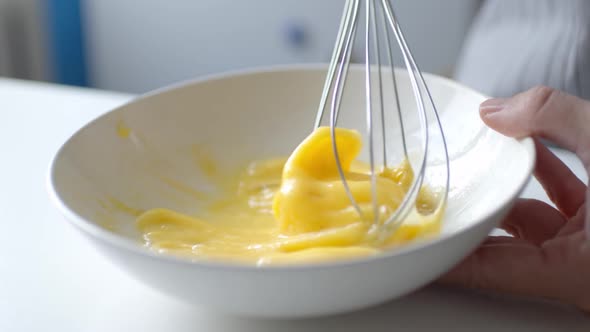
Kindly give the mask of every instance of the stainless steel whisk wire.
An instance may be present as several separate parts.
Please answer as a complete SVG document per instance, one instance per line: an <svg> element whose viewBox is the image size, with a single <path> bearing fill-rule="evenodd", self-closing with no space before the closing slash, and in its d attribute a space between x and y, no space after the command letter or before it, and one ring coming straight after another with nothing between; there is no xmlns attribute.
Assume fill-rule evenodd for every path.
<svg viewBox="0 0 590 332"><path fill-rule="evenodd" d="M335 47L329 67L315 122L315 129L321 125L331 95L329 119L333 151L338 172L347 195L352 205L361 218L365 219L362 210L351 191L342 166L338 150L336 131L340 108L349 70L354 41L356 35L361 8L361 3L365 3L365 87L366 109L366 128L368 135L372 204L374 218L373 223L382 240L393 233L411 211L424 180L429 144L428 121L423 96L426 95L431 106L440 131L446 164L446 185L441 202L447 200L449 180L448 153L445 138L432 96L407 44L395 14L388 0L346 0ZM422 134L422 147L423 155L415 178L398 208L379 226L380 214L377 196L377 176L375 170L374 127L373 118L374 110L373 97L372 58L376 65L379 96L378 108L381 116L382 134L382 154L384 166L387 167L387 137L381 53L379 42L380 38L376 10L377 5L381 10L381 17L395 100L404 158L409 161L406 136L391 46L391 30L400 48L408 74L417 107Z"/></svg>

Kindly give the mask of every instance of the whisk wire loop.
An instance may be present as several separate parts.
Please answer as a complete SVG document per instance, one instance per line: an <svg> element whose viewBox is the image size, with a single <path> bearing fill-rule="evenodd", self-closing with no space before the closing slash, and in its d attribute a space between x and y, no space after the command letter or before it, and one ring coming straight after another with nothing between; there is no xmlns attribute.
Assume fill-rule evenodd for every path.
<svg viewBox="0 0 590 332"><path fill-rule="evenodd" d="M408 46L397 18L389 0L346 0L344 12L316 118L315 127L319 127L322 122L329 103L329 123L331 131L332 147L339 175L349 200L361 219L367 219L351 191L340 158L336 133L342 101L350 65L362 3L365 10L364 52L365 86L365 114L368 145L373 219L373 230L383 239L393 234L414 207L426 176L430 145L428 112L430 112L442 138L443 156L446 163L446 182L440 205L447 200L449 180L448 153L440 120L432 97L421 72ZM384 71L391 78L392 93L395 98L394 106L399 126L401 144L403 156L406 160L410 161L406 128L404 122L392 48L392 32L400 50L413 94L419 121L422 154L418 160L412 160L416 167L415 175L409 188L397 209L383 219L381 215L377 186L377 156L375 152L375 112L379 113L383 167L388 167L389 156L387 146L390 139L387 134L388 120L385 109L387 93L384 82ZM385 43L387 69L384 69L380 43L382 39ZM381 15L377 15L377 10L381 10ZM382 26L382 35L378 27Z"/></svg>

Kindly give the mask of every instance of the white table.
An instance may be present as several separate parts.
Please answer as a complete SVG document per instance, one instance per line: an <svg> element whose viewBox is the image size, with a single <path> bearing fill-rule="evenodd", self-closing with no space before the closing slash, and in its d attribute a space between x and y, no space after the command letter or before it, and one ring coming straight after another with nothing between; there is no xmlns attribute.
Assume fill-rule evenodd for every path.
<svg viewBox="0 0 590 332"><path fill-rule="evenodd" d="M61 143L84 123L104 112L130 99L128 95L4 79L0 79L0 292L0 331L57 331L61 332L96 331L206 331L210 332L221 331L411 331L500 331L590 331L590 317L568 308L550 304L485 295L433 286L390 304L355 314L337 317L299 321L266 321L242 319L206 312L169 298L134 280L113 266L64 221L50 203L46 195L45 178L50 160ZM582 167L575 157L560 150L559 155L581 175ZM532 182L526 196L543 197L538 184Z"/></svg>

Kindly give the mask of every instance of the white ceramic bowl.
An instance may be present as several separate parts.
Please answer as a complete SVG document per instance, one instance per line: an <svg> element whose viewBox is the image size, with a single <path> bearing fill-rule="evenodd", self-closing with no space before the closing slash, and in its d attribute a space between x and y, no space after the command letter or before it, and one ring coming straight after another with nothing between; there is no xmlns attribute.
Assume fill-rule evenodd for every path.
<svg viewBox="0 0 590 332"><path fill-rule="evenodd" d="M256 70L216 76L182 84L143 96L100 117L83 128L64 144L52 164L49 181L50 195L67 220L91 240L100 251L136 278L164 292L211 309L241 315L261 317L309 317L346 312L382 303L408 293L434 280L474 249L498 223L528 181L534 162L534 146L530 138L519 141L502 136L486 128L479 118L478 106L486 97L446 79L430 75L425 76L439 110L449 145L451 162L451 186L448 208L440 238L416 243L375 257L309 266L267 267L262 268L207 262L197 263L154 253L143 247L132 216L119 209L108 208L114 199L136 209L166 207L189 213L198 211L199 207L188 192L175 190L153 175L165 176L193 188L206 189L204 178L198 173L190 152L195 143L210 147L224 163L288 154L310 132L325 76L325 68L317 66L299 66ZM364 109L364 95L360 93L346 99L344 108ZM353 68L349 86L353 89L363 83L360 68ZM132 131L126 140L117 131L123 125ZM402 101L411 102L410 90L401 90ZM404 109L414 109L405 104Z"/></svg>

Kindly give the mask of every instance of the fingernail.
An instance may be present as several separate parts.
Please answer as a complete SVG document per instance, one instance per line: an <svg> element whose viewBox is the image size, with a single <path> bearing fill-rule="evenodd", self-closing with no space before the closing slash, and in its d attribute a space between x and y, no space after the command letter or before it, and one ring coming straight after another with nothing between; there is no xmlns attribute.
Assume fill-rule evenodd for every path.
<svg viewBox="0 0 590 332"><path fill-rule="evenodd" d="M482 116L487 116L500 111L504 109L506 104L506 100L504 99L497 98L493 99L490 99L484 102L480 105L480 112Z"/></svg>

